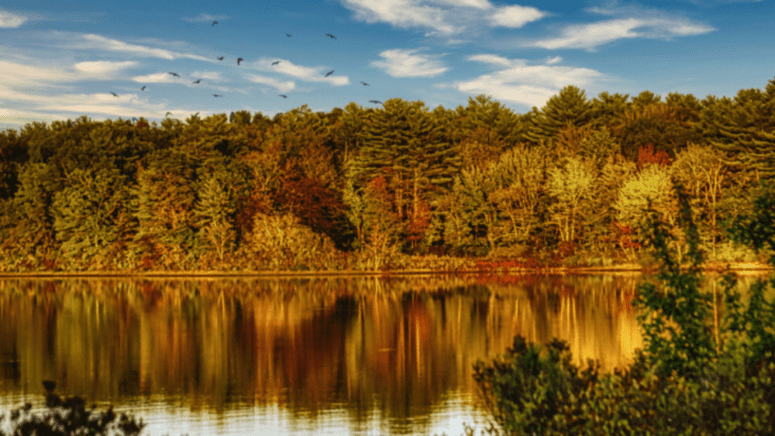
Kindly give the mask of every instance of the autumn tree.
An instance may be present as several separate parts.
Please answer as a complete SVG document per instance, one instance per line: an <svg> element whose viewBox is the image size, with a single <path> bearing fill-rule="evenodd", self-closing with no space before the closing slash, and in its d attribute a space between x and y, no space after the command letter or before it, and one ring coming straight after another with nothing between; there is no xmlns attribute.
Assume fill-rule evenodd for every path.
<svg viewBox="0 0 775 436"><path fill-rule="evenodd" d="M594 167L591 162L577 158L569 158L561 165L549 169L548 191L556 200L552 207L553 213L553 220L559 231L561 242L574 243L578 229L579 215L582 210L582 202L590 197L596 176Z"/></svg>
<svg viewBox="0 0 775 436"><path fill-rule="evenodd" d="M556 137L560 130L569 125L578 127L583 126L591 121L594 113L592 104L586 97L584 91L573 85L567 85L557 95L550 97L543 108L539 111L533 108L534 116L525 136L529 141L535 143L551 141Z"/></svg>
<svg viewBox="0 0 775 436"><path fill-rule="evenodd" d="M709 97L703 101L703 109L700 114L700 127L705 140L726 154L724 162L736 172L748 174L751 180L756 182L769 179L775 176L775 80L770 80L764 90L756 89L740 90L734 99Z"/></svg>
<svg viewBox="0 0 775 436"><path fill-rule="evenodd" d="M716 243L720 235L718 221L720 204L729 185L729 168L724 162L725 154L711 146L690 143L688 147L677 155L674 164L672 165L673 177L682 182L689 195L694 207L693 215L701 219L704 225L700 226L701 235L706 243L710 245L712 256L716 255Z"/></svg>

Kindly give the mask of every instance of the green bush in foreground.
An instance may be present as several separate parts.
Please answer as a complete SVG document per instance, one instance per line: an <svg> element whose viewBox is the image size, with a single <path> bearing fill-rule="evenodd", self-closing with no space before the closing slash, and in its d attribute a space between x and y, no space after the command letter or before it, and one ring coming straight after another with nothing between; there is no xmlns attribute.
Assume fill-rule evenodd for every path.
<svg viewBox="0 0 775 436"><path fill-rule="evenodd" d="M541 346L528 343L518 335L507 353L489 362L478 361L474 367L474 377L499 429L491 427L489 433L553 435L558 434L677 434L682 435L775 434L775 303L764 298L766 282L761 281L752 287L750 301L744 306L739 293L731 291L735 284L734 275L726 274L724 291L726 311L717 340L708 322L713 302L710 295L700 293L702 254L699 248L699 238L685 195L679 194L682 227L687 245L688 268L680 268L674 248L667 242L673 237L652 209L646 222L649 243L660 262L658 280L662 286L647 283L640 286L635 304L641 307L639 320L644 332L645 349L637 351L634 361L628 368L601 375L598 362L588 361L583 371L572 364L569 348L563 341L553 340L542 355ZM775 247L775 196L766 188L754 203L754 209L748 216L738 217L731 227L731 234L758 250L766 246Z"/></svg>

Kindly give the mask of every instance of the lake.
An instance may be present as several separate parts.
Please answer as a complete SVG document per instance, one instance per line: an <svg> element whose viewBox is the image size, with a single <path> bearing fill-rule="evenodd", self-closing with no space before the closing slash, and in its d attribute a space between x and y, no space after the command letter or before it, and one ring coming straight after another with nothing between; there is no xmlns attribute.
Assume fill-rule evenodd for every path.
<svg viewBox="0 0 775 436"><path fill-rule="evenodd" d="M642 275L634 273L595 275L496 275L282 278L0 278L0 409L7 410L29 400L36 408L43 405L42 379L56 380L59 394L85 396L88 404L115 405L116 411L129 411L148 423L143 435L346 434L463 434L463 422L481 428L488 416L479 403L471 368L477 360L491 358L506 351L517 333L542 344L555 337L568 341L576 363L597 358L605 370L626 366L643 343L632 302Z"/></svg>

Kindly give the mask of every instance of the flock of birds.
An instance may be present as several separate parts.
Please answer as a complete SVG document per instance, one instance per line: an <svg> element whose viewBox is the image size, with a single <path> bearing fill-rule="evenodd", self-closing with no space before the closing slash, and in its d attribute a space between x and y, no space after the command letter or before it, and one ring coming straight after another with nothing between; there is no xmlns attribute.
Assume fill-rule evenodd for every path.
<svg viewBox="0 0 775 436"><path fill-rule="evenodd" d="M242 57L237 57L237 65L239 66L244 60ZM369 100L370 103L377 104L381 104L384 102L377 100ZM325 77L330 77L336 70L332 70L325 74ZM332 34L328 33L325 35L332 39L336 40L336 37ZM169 72L169 74L174 77L180 77L180 75L174 72ZM223 97L223 94L211 94L216 98ZM275 61L270 65L274 66L278 65L282 61ZM216 58L221 62L225 59L224 55ZM195 84L200 84L201 78L191 82ZM278 94L279 97L288 98L286 94ZM140 88L141 92L147 90L145 85ZM213 20L212 24L213 28L219 22ZM365 86L370 86L369 84L363 81L359 82ZM114 91L109 93L115 97L119 97ZM167 112L165 117L171 115L171 112ZM291 34L286 34L287 37L291 37ZM138 119L134 117L132 117L133 121ZM198 111L196 115L198 115Z"/></svg>

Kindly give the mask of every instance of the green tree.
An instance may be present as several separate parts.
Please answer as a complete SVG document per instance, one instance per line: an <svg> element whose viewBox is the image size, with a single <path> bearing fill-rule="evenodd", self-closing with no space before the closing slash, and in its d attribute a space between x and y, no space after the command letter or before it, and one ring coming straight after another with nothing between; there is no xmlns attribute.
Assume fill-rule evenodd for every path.
<svg viewBox="0 0 775 436"><path fill-rule="evenodd" d="M591 121L594 114L593 105L586 97L584 91L573 85L568 85L561 90L558 95L552 96L541 110L533 109L534 115L532 122L524 136L532 143L548 142L554 139L562 128L569 125L580 127L585 125Z"/></svg>
<svg viewBox="0 0 775 436"><path fill-rule="evenodd" d="M116 170L110 171L106 169L89 170L75 169L65 175L65 187L54 195L51 207L56 238L60 242L62 255L69 262L68 269L85 269L110 270L122 265L119 257L125 254L122 246L133 227L130 213L125 209L129 195L124 177Z"/></svg>
<svg viewBox="0 0 775 436"><path fill-rule="evenodd" d="M734 99L709 97L703 101L703 108L700 114L700 129L705 139L712 145L726 153L725 163L738 172L749 173L751 181L767 180L775 176L775 80L770 80L763 93L760 89L740 90Z"/></svg>
<svg viewBox="0 0 775 436"><path fill-rule="evenodd" d="M671 168L675 179L681 181L687 190L694 210L694 216L703 221L703 225L699 225L701 238L711 249L711 254L715 259L716 253L716 243L720 235L718 223L719 209L725 190L729 184L729 168L724 162L724 153L710 146L703 146L691 143L688 147L677 155L676 159Z"/></svg>

